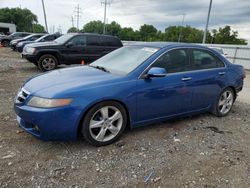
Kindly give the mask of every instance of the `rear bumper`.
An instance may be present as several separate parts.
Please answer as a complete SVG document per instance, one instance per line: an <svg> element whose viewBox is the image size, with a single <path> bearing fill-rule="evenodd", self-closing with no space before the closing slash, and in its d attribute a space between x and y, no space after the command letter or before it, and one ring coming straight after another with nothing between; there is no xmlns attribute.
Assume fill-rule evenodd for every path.
<svg viewBox="0 0 250 188"><path fill-rule="evenodd" d="M78 120L80 116L80 112L74 108L70 107L58 108L49 109L45 109L30 107L25 105L19 106L15 104L14 108L17 115L17 119L18 123L21 128L35 137L42 140L47 141L71 141L77 139L78 125Z"/></svg>

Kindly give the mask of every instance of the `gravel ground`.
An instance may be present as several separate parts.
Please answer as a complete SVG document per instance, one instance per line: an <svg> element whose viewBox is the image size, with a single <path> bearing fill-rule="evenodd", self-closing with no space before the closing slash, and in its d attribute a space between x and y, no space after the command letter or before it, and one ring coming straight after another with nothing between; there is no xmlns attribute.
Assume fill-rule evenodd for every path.
<svg viewBox="0 0 250 188"><path fill-rule="evenodd" d="M0 48L0 166L0 187L68 187L177 187L202 187L206 188L225 187L246 188L250 187L250 104L237 100L230 114L223 118L218 118L210 114L204 114L193 117L185 118L145 127L126 132L116 144L98 148L89 145L81 140L74 142L43 142L22 131L18 126L13 108L13 99L24 80L30 76L39 73L35 66L21 59L17 53L5 48Z"/></svg>

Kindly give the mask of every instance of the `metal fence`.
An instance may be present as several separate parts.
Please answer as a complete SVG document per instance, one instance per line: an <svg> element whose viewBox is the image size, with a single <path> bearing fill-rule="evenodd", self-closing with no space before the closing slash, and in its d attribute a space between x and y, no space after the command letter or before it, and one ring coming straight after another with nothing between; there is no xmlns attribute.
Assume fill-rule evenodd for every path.
<svg viewBox="0 0 250 188"><path fill-rule="evenodd" d="M242 65L246 69L250 70L250 46L234 45L229 45L211 44L206 44L206 46L213 47L218 47L223 49L223 51L226 55L227 59L233 63Z"/></svg>
<svg viewBox="0 0 250 188"><path fill-rule="evenodd" d="M212 47L222 48L224 53L225 53L227 58L230 62L244 66L244 68L250 70L250 46L238 45L231 45L213 44L205 44L205 46ZM145 42L135 41L123 41L124 45L128 44L137 43L143 43Z"/></svg>

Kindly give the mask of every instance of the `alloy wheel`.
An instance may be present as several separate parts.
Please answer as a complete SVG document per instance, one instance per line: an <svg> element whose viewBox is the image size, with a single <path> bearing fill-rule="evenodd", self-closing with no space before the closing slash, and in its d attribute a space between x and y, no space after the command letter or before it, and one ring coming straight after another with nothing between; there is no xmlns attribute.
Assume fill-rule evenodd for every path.
<svg viewBox="0 0 250 188"><path fill-rule="evenodd" d="M91 137L95 140L99 142L106 142L111 140L118 135L122 128L123 122L123 117L121 111L117 108L113 106L104 106L95 112L91 119L89 123L89 129Z"/></svg>
<svg viewBox="0 0 250 188"><path fill-rule="evenodd" d="M221 95L219 100L218 107L219 110L222 115L223 113L223 115L228 113L231 109L234 101L234 95L232 91L230 90L225 90Z"/></svg>
<svg viewBox="0 0 250 188"><path fill-rule="evenodd" d="M56 67L56 63L54 59L52 58L46 58L41 62L43 63L41 63L43 68L48 71L51 70L52 70Z"/></svg>

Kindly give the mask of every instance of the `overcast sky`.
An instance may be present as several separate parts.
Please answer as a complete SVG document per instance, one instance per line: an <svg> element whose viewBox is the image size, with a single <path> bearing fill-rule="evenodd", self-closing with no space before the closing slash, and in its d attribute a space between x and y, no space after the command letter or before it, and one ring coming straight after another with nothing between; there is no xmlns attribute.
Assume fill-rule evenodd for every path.
<svg viewBox="0 0 250 188"><path fill-rule="evenodd" d="M185 14L185 19L184 24L201 29L204 29L208 10L209 0L106 0L111 2L110 6L107 7L107 14L108 22L115 21L119 23L123 27L131 27L138 30L141 24L153 24L157 29L162 30L171 25L181 25L183 14ZM80 28L86 23L92 20L103 20L104 7L101 3L101 0L44 0L47 14L47 18L49 31L52 31L54 25L55 31L61 26L62 31L66 32L68 28L72 26L71 17L75 15L76 7L78 3L81 9ZM209 28L209 30L227 25L231 25L233 29L238 31L241 38L246 38L250 43L250 0L213 0ZM40 24L44 25L44 20L41 0L0 0L0 8L7 7L16 7L27 8L37 15ZM74 23L76 27L76 16Z"/></svg>

